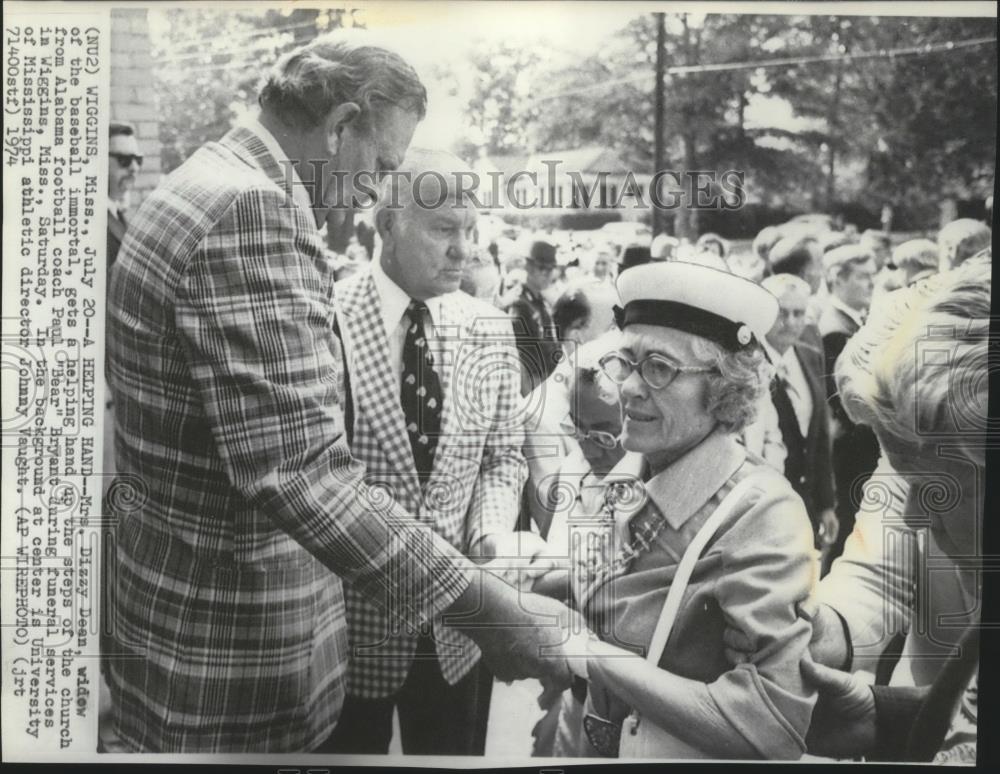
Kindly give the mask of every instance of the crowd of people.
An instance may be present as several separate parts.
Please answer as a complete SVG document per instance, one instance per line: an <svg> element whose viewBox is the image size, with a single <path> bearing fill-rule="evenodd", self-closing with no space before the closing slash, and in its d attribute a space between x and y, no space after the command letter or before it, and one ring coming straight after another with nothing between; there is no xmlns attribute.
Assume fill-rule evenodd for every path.
<svg viewBox="0 0 1000 774"><path fill-rule="evenodd" d="M488 236L456 181L472 170L450 152L409 147L427 93L406 61L353 35L314 41L282 59L265 81L257 117L197 151L137 208L110 225L117 244L109 273L107 369L114 406L115 466L147 493L118 519L103 669L111 698L102 749L113 751L388 753L396 715L404 754L483 755L493 681L538 678L544 687L533 747L537 756L796 760L805 754L880 760L974 759L979 573L967 562L953 562L951 587L928 589L911 558L889 550L890 538L947 559L980 556L991 255L989 226L968 218L946 224L932 240L841 227L829 217L807 216L762 230L744 250L713 233L691 242L662 233L622 244L593 238L566 258L552 233ZM389 170L372 213L355 225L316 200L318 157L344 173ZM930 658L911 621L918 609L951 616L950 647ZM142 162L130 133L113 127L118 187ZM958 484L948 509L928 510L922 489L940 484L936 474ZM917 358L925 340L939 353L935 368ZM932 545L910 538L929 524Z"/></svg>

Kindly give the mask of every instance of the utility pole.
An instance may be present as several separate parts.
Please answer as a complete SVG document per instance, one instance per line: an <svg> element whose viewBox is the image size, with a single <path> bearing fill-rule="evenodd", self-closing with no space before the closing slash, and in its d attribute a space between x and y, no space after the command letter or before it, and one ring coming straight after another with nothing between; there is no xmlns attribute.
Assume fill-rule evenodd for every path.
<svg viewBox="0 0 1000 774"><path fill-rule="evenodd" d="M665 32L665 15L662 11L654 14L657 21L657 39L655 85L655 138L654 180L658 179L655 174L663 170L665 164L664 151L664 110ZM653 206L652 217L652 228L654 237L665 230L664 213L661 208ZM650 195L652 199L652 189Z"/></svg>

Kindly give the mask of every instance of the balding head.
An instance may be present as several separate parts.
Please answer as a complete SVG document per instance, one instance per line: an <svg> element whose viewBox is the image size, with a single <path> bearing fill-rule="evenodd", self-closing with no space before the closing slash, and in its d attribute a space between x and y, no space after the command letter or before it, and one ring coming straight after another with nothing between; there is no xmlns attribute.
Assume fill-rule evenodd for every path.
<svg viewBox="0 0 1000 774"><path fill-rule="evenodd" d="M447 151L417 147L409 149L397 170L385 173L379 187L378 198L375 208L376 225L380 212L387 209L407 209L414 206L424 209L434 209L459 203L474 204L474 189L475 173L470 166L457 156Z"/></svg>

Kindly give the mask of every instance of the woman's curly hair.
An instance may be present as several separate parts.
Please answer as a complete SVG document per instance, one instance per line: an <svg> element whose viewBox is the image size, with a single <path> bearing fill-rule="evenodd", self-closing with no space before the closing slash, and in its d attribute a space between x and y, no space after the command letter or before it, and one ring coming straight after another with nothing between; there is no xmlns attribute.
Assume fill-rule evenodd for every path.
<svg viewBox="0 0 1000 774"><path fill-rule="evenodd" d="M694 347L696 356L704 362L715 366L718 371L708 374L708 411L726 431L732 434L739 433L755 420L759 404L768 387L772 370L759 343L739 351L729 352L710 340L698 338Z"/></svg>

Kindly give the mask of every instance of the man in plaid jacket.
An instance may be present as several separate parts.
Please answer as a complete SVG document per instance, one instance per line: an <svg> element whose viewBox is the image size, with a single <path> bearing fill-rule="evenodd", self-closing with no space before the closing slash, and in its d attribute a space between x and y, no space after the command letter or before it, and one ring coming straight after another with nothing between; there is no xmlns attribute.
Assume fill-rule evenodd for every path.
<svg viewBox="0 0 1000 774"><path fill-rule="evenodd" d="M511 535L526 474L520 406L519 362L510 322L501 311L458 290L469 254L477 210L455 190L459 174L471 172L452 154L410 148L403 166L389 179L374 220L382 242L381 254L370 268L336 285L338 312L349 368L354 421L351 453L365 464L370 481L383 481L394 489L396 501L463 553L489 557ZM479 663L479 651L468 639L446 626L422 633L398 629L390 617L350 584L346 592L351 653L346 702L329 749L345 753L388 753L394 709L398 711L404 753L483 755L492 676ZM404 405L408 377L441 417L433 459L414 458ZM405 347L422 348L427 342L433 369L441 384L441 396L428 396L428 389L408 374ZM420 338L408 343L409 306L418 301L426 306ZM424 189L449 187L420 195L413 182L424 179ZM420 206L442 200L442 207Z"/></svg>
<svg viewBox="0 0 1000 774"><path fill-rule="evenodd" d="M413 70L398 56L360 40L340 37L316 41L282 59L262 90L259 120L201 148L152 193L135 214L112 273L108 319L108 371L116 399L115 447L120 486L135 484L131 508L118 514L112 618L119 650L108 663L114 734L127 752L311 751L332 733L343 699L348 650L342 578L404 626L423 628L446 613L465 615L456 625L470 635L500 678L540 676L569 684L565 658L545 646L561 641L561 630L524 610L566 618L566 609L533 596L529 605L500 580L479 571L448 542L365 482L364 468L351 457L343 431L341 347L333 328L333 280L317 230L334 174L395 168L400 162L425 105L425 90Z"/></svg>

